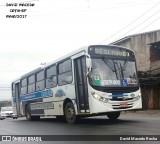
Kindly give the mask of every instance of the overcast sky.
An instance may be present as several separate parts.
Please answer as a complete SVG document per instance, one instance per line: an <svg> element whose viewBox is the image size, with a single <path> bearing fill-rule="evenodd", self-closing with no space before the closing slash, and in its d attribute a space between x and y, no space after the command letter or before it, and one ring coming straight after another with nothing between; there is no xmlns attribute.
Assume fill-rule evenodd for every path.
<svg viewBox="0 0 160 144"><path fill-rule="evenodd" d="M26 2L26 0L0 0L0 72L0 100L9 99L11 98L11 92L8 88L10 87L12 81L18 77L35 68L39 67L41 63L49 62L70 52L85 45L102 44L109 44L109 43L124 37L128 35L160 29L160 0L88 0L33 0L35 1L27 0L36 5L33 7L10 7L6 6L6 3L22 2ZM21 19L6 18L6 15L10 15L13 14L27 14L27 18ZM10 12L10 9L27 9L27 12L16 13Z"/></svg>

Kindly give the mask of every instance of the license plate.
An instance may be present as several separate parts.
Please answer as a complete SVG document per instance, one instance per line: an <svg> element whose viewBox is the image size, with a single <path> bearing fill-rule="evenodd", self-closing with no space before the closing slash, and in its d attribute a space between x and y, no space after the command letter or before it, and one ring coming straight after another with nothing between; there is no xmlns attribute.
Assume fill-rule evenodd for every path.
<svg viewBox="0 0 160 144"><path fill-rule="evenodd" d="M128 107L128 104L127 103L123 104L125 103L121 104L120 103L120 107Z"/></svg>

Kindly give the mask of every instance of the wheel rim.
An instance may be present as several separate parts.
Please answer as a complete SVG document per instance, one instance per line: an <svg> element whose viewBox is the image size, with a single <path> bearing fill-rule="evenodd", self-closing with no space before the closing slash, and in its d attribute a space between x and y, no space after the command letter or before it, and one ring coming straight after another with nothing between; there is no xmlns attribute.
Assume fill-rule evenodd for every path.
<svg viewBox="0 0 160 144"><path fill-rule="evenodd" d="M69 107L66 112L67 117L68 119L72 119L74 115L74 111L73 108Z"/></svg>

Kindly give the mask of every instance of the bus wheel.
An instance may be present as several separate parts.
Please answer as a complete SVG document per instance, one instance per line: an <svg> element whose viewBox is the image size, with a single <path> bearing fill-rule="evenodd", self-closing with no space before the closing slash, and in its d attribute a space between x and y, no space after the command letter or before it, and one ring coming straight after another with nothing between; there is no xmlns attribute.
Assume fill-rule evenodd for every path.
<svg viewBox="0 0 160 144"><path fill-rule="evenodd" d="M116 119L120 116L120 112L109 112L108 114L107 112L107 117L111 120L115 120Z"/></svg>
<svg viewBox="0 0 160 144"><path fill-rule="evenodd" d="M36 121L40 120L40 116L31 116L31 112L29 106L27 106L26 109L26 119L30 121Z"/></svg>
<svg viewBox="0 0 160 144"><path fill-rule="evenodd" d="M76 122L76 118L75 109L72 103L70 102L68 102L65 106L65 117L66 121L70 124L74 124Z"/></svg>
<svg viewBox="0 0 160 144"><path fill-rule="evenodd" d="M27 120L31 121L32 119L32 118L29 106L27 106L25 111L26 117Z"/></svg>

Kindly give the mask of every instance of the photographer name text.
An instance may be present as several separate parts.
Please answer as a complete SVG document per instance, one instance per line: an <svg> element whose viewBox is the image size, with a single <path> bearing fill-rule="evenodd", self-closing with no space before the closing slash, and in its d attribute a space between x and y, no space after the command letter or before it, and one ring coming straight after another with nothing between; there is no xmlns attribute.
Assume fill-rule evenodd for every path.
<svg viewBox="0 0 160 144"><path fill-rule="evenodd" d="M35 6L35 3L31 3L25 2L27 3L6 3L6 7L9 8L9 14L6 15L6 18L27 18L28 15L27 14L28 9Z"/></svg>
<svg viewBox="0 0 160 144"><path fill-rule="evenodd" d="M145 136L139 137L132 136L130 137L120 137L120 141L158 141L158 138L156 136L154 137Z"/></svg>

